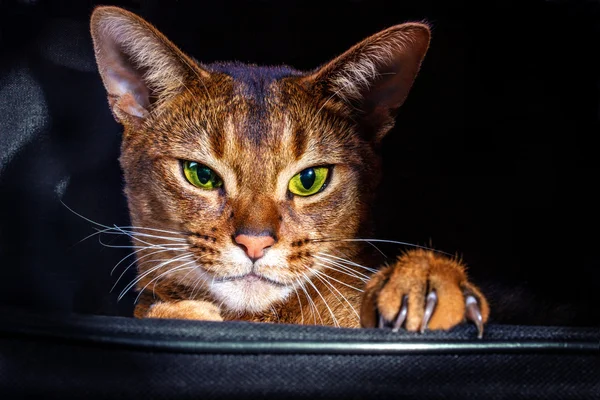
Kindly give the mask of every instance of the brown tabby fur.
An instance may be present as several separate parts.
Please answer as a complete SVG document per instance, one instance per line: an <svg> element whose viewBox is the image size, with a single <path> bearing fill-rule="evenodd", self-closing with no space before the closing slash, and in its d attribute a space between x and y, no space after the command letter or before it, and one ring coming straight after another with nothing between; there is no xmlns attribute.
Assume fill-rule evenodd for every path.
<svg viewBox="0 0 600 400"><path fill-rule="evenodd" d="M339 240L372 237L369 213L381 170L377 150L381 140L393 124L393 114L406 97L429 43L429 29L425 24L412 23L395 26L368 38L322 68L308 74L285 68L262 69L252 66L200 65L177 49L160 32L139 17L115 7L97 7L90 22L99 69L108 92L111 110L124 129L120 162L124 172L132 226L168 230L160 235L179 239L193 258L181 258L182 252L155 247L137 252L140 299L135 311L136 317L180 318L210 320L241 320L349 326L376 326L376 311L388 320L394 320L404 294L409 295L406 329L417 330L422 318L428 288L437 290L439 301L428 328L445 330L465 320L464 290L477 294L485 321L489 312L484 296L467 280L462 263L424 250L409 251L391 265L385 267L364 283L370 273L355 265L323 267L323 253L373 268L378 267L365 242ZM272 235L276 242L252 268L264 278L252 281L241 278L216 290L214 282L248 274L248 262L240 261L240 250L232 238L239 232ZM315 166L333 166L326 189L310 197L293 196L286 190L289 179L303 169ZM193 160L213 168L224 180L224 188L210 191L191 186L182 175L180 160ZM144 236L144 241L162 247L165 239ZM162 260L176 260L153 271ZM140 227L136 233L149 233Z"/></svg>

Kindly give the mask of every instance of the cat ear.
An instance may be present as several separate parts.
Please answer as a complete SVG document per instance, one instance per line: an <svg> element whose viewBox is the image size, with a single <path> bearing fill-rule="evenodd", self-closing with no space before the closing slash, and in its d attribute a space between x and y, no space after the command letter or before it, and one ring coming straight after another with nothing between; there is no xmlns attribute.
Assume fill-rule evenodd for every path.
<svg viewBox="0 0 600 400"><path fill-rule="evenodd" d="M91 32L99 71L108 94L109 102L116 119L122 123L134 123L146 117L155 105L165 100L183 88L185 81L194 76L198 78L208 77L208 73L199 67L155 28L146 21L132 13L116 7L97 7L91 15Z"/></svg>
<svg viewBox="0 0 600 400"><path fill-rule="evenodd" d="M326 101L336 98L348 105L347 109L370 137L379 142L393 125L396 111L404 102L412 85L429 45L430 30L427 25L420 23L406 23L391 27L367 38L304 79L313 87L317 89Z"/></svg>

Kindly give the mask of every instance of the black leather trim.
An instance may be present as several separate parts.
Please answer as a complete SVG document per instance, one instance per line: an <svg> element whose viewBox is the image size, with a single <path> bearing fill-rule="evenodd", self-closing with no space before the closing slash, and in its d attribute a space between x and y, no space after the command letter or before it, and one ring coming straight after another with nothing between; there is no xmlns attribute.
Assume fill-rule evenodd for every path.
<svg viewBox="0 0 600 400"><path fill-rule="evenodd" d="M405 332L393 333L389 331L341 329L336 328L238 322L219 323L196 321L162 320L139 320L131 318L98 316L36 314L25 312L4 310L0 330L0 337L16 338L20 340L54 341L155 351L195 353L252 354L347 354L360 355L492 353L535 353L539 352L600 354L600 333L597 328L531 327L518 327L499 325L488 326L483 340L476 339L472 326L461 326L449 332L429 332L423 335Z"/></svg>

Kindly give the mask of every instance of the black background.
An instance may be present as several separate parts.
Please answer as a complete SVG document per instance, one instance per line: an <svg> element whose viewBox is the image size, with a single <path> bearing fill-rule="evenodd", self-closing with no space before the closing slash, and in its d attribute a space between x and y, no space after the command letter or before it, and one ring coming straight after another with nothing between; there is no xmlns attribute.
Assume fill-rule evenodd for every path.
<svg viewBox="0 0 600 400"><path fill-rule="evenodd" d="M599 325L600 317L597 295L600 284L600 257L597 253L600 196L595 192L598 180L599 85L600 3L588 1L504 1L500 2L420 1L237 2L147 1L135 2L43 1L0 2L0 246L0 303L42 310L58 310L100 314L130 314L133 297L117 302L116 295L133 276L129 273L113 293L108 292L127 262L111 277L110 270L129 250L103 247L95 238L77 243L92 232L93 225L67 210L58 199L83 215L101 223L126 225L128 219L117 160L120 128L109 113L103 88L94 63L91 41L86 27L94 4L119 4L148 19L184 50L202 62L233 60L262 64L288 64L300 69L312 69L367 36L393 24L424 19L433 25L432 45L415 84L383 146L385 176L376 215L381 229L377 237L433 246L447 252L460 254L470 266L470 274L491 298L495 321L526 324ZM395 246L381 246L391 256L403 248Z"/></svg>

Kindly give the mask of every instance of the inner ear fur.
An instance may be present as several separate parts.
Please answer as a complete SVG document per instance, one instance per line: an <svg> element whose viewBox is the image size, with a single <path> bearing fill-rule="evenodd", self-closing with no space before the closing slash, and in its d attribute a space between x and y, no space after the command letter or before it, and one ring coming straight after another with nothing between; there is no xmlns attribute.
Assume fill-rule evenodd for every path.
<svg viewBox="0 0 600 400"><path fill-rule="evenodd" d="M117 7L103 6L96 8L92 14L90 26L98 68L108 95L110 107L117 120L123 123L133 122L146 117L157 104L168 99L180 91L190 77L207 78L209 73L199 67L154 27L143 19L132 13Z"/></svg>
<svg viewBox="0 0 600 400"><path fill-rule="evenodd" d="M430 27L423 23L406 23L391 27L373 35L355 45L338 57L321 67L311 74L304 78L304 82L317 90L326 101L334 98L348 105L347 109L361 126L376 142L380 141L393 125L396 112L404 102L413 83L429 46L430 38Z"/></svg>

